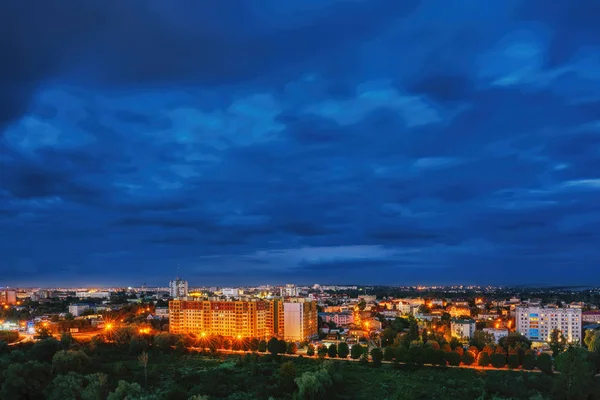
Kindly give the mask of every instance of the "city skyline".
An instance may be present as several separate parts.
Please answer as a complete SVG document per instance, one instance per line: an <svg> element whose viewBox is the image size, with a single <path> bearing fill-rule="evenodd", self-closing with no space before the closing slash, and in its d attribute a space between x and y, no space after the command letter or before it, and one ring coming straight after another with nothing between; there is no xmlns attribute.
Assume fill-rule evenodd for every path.
<svg viewBox="0 0 600 400"><path fill-rule="evenodd" d="M198 286L332 282L340 284L599 285L600 163L600 85L599 32L590 1L549 3L539 0L494 3L463 1L448 9L442 1L271 2L263 9L238 0L234 4L178 4L155 1L118 3L39 4L35 10L0 4L0 15L7 15L0 51L5 55L0 75L0 286L100 286L165 285L177 275Z"/></svg>

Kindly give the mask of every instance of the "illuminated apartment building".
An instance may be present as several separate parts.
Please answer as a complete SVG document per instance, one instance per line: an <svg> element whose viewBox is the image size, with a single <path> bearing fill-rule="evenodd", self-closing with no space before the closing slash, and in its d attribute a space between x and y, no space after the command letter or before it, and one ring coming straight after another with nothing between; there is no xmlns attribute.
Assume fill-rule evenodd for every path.
<svg viewBox="0 0 600 400"><path fill-rule="evenodd" d="M318 333L317 312L317 304L308 299L300 298L295 298L283 303L284 323L284 339L291 341L302 341Z"/></svg>
<svg viewBox="0 0 600 400"><path fill-rule="evenodd" d="M551 332L556 329L562 332L568 342L581 343L582 310L574 308L529 307L525 306L518 306L516 309L516 330L532 341L548 341L550 337Z"/></svg>
<svg viewBox="0 0 600 400"><path fill-rule="evenodd" d="M272 324L272 305L265 301L192 301L174 300L169 302L170 332L178 334L192 333L199 335L222 335L228 337L270 337L273 333Z"/></svg>
<svg viewBox="0 0 600 400"><path fill-rule="evenodd" d="M310 336L317 333L317 312L316 303L307 301L301 302L297 300L290 303L284 303L278 300L272 301L215 301L205 300L195 301L175 300L169 301L170 332L175 334L220 335L227 337L262 338L268 338L273 336L285 338L287 340L304 340Z"/></svg>

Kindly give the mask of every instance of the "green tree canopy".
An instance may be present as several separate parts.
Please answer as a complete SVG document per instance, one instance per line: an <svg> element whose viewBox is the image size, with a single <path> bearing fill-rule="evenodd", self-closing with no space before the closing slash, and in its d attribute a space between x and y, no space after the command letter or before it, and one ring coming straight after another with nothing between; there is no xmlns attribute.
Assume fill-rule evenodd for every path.
<svg viewBox="0 0 600 400"><path fill-rule="evenodd" d="M53 355L52 361L52 369L55 374L65 374L71 372L82 374L91 366L91 360L89 356L81 350L62 350Z"/></svg>
<svg viewBox="0 0 600 400"><path fill-rule="evenodd" d="M330 358L334 358L337 357L337 345L334 343L328 347L328 349L327 353Z"/></svg>
<svg viewBox="0 0 600 400"><path fill-rule="evenodd" d="M345 342L341 342L338 346L338 350L337 348L338 353L338 357L343 358L347 358L350 352L348 344Z"/></svg>
<svg viewBox="0 0 600 400"><path fill-rule="evenodd" d="M350 351L352 360L353 359L359 359L361 356L363 352L363 347L359 344L355 344L351 347L351 351Z"/></svg>

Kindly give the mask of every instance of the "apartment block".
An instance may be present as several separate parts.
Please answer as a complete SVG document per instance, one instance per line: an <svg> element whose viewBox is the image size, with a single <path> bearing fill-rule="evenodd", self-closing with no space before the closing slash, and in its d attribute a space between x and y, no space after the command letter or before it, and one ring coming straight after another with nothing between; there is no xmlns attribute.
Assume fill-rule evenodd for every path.
<svg viewBox="0 0 600 400"><path fill-rule="evenodd" d="M299 298L295 298L283 303L284 319L284 339L291 341L303 341L318 333L317 304L309 299Z"/></svg>
<svg viewBox="0 0 600 400"><path fill-rule="evenodd" d="M526 306L518 306L515 311L516 319L516 330L528 338L533 341L549 341L551 332L556 329L562 332L568 342L581 343L582 325L582 310L577 308L530 307Z"/></svg>

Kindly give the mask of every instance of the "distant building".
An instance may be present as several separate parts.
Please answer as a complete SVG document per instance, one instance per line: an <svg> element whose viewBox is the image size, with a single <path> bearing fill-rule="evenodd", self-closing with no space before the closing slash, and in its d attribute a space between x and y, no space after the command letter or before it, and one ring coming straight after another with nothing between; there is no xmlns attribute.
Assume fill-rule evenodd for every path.
<svg viewBox="0 0 600 400"><path fill-rule="evenodd" d="M223 288L222 291L222 295L228 297L240 297L240 290L236 288Z"/></svg>
<svg viewBox="0 0 600 400"><path fill-rule="evenodd" d="M155 309L155 313L156 317L168 319L169 317L169 311L168 307L156 307Z"/></svg>
<svg viewBox="0 0 600 400"><path fill-rule="evenodd" d="M95 299L104 298L108 298L110 297L110 293L106 291L77 291L76 293L76 297L81 298L97 298Z"/></svg>
<svg viewBox="0 0 600 400"><path fill-rule="evenodd" d="M465 339L470 339L473 335L476 329L476 322L471 319L452 319L451 322L451 333L453 337Z"/></svg>
<svg viewBox="0 0 600 400"><path fill-rule="evenodd" d="M334 322L337 326L341 326L348 325L354 323L354 317L353 313L349 312L341 312L329 313L325 312L323 313L319 313L319 317L320 316L324 322Z"/></svg>
<svg viewBox="0 0 600 400"><path fill-rule="evenodd" d="M507 337L509 333L509 330L507 329L486 328L485 328L483 330L484 332L492 334L494 338L495 343L499 343L500 339L504 337Z"/></svg>
<svg viewBox="0 0 600 400"><path fill-rule="evenodd" d="M90 305L89 304L75 303L70 305L69 305L68 309L70 314L71 314L75 317L78 317L83 315L86 310L90 309Z"/></svg>
<svg viewBox="0 0 600 400"><path fill-rule="evenodd" d="M284 329L284 339L291 341L303 341L318 333L317 304L304 298L297 298L283 303Z"/></svg>
<svg viewBox="0 0 600 400"><path fill-rule="evenodd" d="M17 301L17 294L16 290L12 290L8 289L6 290L0 291L0 304L7 305L15 304Z"/></svg>
<svg viewBox="0 0 600 400"><path fill-rule="evenodd" d="M292 284L286 284L286 286L281 288L281 296L284 297L294 297L299 296L299 288Z"/></svg>
<svg viewBox="0 0 600 400"><path fill-rule="evenodd" d="M556 329L562 332L568 342L581 343L582 321L582 310L577 308L563 308L518 306L515 311L516 319L516 330L532 341L549 341L551 332Z"/></svg>
<svg viewBox="0 0 600 400"><path fill-rule="evenodd" d="M177 277L175 280L169 282L169 290L170 296L174 299L183 299L187 298L188 294L188 282Z"/></svg>
<svg viewBox="0 0 600 400"><path fill-rule="evenodd" d="M600 323L600 311L585 311L587 312L582 312L582 320L584 323L593 324Z"/></svg>
<svg viewBox="0 0 600 400"><path fill-rule="evenodd" d="M471 310L467 307L457 306L453 305L453 306L448 307L446 311L450 314L451 317L455 318L466 317L470 317L471 315Z"/></svg>

